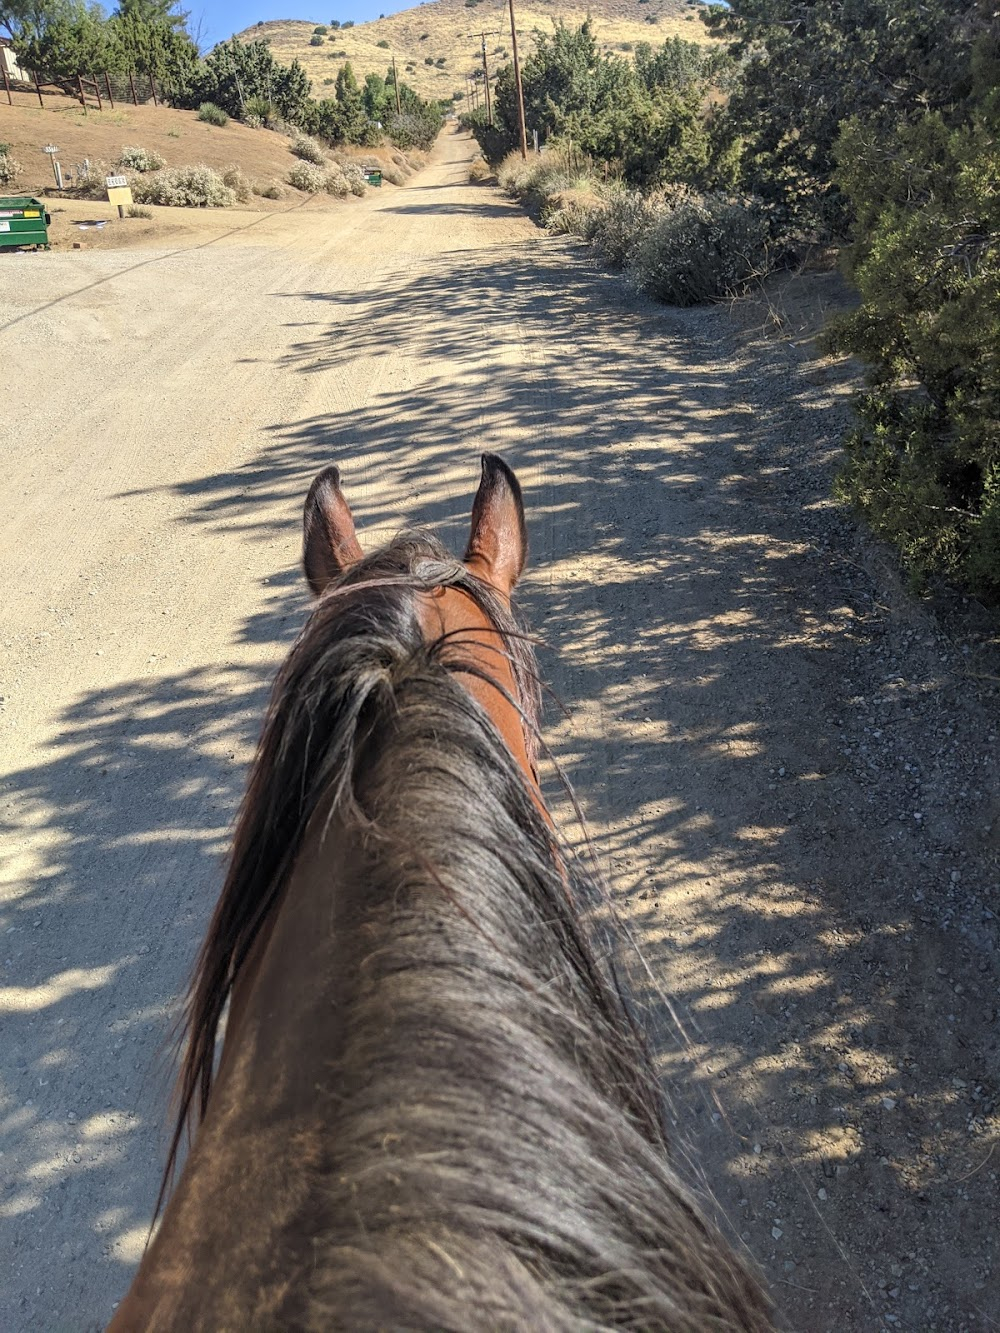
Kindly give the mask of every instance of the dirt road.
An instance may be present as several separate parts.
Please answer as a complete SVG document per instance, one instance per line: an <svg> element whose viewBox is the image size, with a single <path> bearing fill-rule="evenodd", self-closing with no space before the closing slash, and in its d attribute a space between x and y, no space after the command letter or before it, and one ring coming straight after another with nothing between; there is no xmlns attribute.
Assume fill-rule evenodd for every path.
<svg viewBox="0 0 1000 1333"><path fill-rule="evenodd" d="M369 541L405 522L423 522L460 541L481 449L501 450L520 471L529 508L533 561L523 600L549 646L543 665L567 712L547 732L582 801L621 911L649 970L636 966L675 1104L678 1144L760 1264L789 1326L805 1330L988 1330L1000 1324L997 1242L997 690L977 646L954 641L908 599L825 495L845 397L835 369L810 368L783 345L747 346L724 311L677 312L651 306L595 267L575 243L546 237L492 190L466 185L467 140L445 134L421 176L336 210L236 219L205 215L178 248L7 258L0 267L0 364L3 380L0 816L4 853L0 893L0 1328L11 1333L102 1326L141 1253L163 1158L167 1031L220 881L221 860L270 679L306 604L297 567L299 504L315 470L337 460Z"/></svg>

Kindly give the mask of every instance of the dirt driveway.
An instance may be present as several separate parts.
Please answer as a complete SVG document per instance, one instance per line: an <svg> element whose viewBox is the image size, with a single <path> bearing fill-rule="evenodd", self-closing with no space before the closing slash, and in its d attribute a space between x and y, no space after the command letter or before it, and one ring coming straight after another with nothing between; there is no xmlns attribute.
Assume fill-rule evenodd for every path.
<svg viewBox="0 0 1000 1333"><path fill-rule="evenodd" d="M504 452L525 483L533 554L523 599L549 646L544 667L567 716L550 715L548 735L580 798L644 968L633 962L675 1103L677 1146L764 1269L788 1325L801 1330L991 1330L1000 1324L996 1215L998 1190L997 669L980 644L957 640L895 589L891 574L824 497L845 401L837 369L809 367L786 346L748 344L725 311L677 312L651 306L596 268L576 243L545 237L494 191L465 184L469 141L447 134L411 185L330 211L241 218L239 231L202 216L174 248L8 257L0 265L3 467L0 722L0 1099L0 1329L53 1331L103 1325L128 1282L146 1235L163 1150L168 1027L220 881L220 864L271 675L298 625L305 599L297 569L299 504L319 465L339 461L358 517L373 540L404 522L423 522L460 541L482 448Z"/></svg>

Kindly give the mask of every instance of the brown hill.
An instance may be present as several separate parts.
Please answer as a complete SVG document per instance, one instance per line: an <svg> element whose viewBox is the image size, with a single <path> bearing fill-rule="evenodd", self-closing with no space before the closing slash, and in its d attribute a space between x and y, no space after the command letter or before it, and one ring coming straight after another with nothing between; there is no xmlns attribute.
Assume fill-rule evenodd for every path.
<svg viewBox="0 0 1000 1333"><path fill-rule="evenodd" d="M466 93L466 75L482 67L478 32L495 33L486 42L492 72L510 59L510 25L507 4L484 0L473 6L465 0L432 0L416 7L347 29L329 29L319 46L309 45L316 25L306 21L282 20L260 23L238 35L244 39L267 38L275 56L285 64L297 56L313 83L313 97L331 96L337 72L348 59L360 81L367 72L385 73L394 55L400 78L425 98L449 99L454 92ZM568 0L524 0L516 5L519 54L523 59L534 47L534 31L551 32L558 21L577 26L590 15L599 44L606 51L629 51L641 40L657 45L675 35L702 42L710 40L698 15L698 0L594 0L578 3Z"/></svg>

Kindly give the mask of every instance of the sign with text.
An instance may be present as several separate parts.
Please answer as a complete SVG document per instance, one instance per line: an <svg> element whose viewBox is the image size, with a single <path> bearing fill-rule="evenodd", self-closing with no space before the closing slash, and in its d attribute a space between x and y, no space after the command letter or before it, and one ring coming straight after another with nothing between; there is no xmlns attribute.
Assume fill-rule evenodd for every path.
<svg viewBox="0 0 1000 1333"><path fill-rule="evenodd" d="M128 187L128 180L126 176L122 175L120 176L110 176L106 177L106 185L109 190L116 188Z"/></svg>

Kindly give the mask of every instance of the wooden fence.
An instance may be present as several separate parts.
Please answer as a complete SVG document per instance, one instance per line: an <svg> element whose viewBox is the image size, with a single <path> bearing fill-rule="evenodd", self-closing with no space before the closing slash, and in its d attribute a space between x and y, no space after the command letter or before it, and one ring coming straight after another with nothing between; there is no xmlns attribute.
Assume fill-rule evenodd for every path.
<svg viewBox="0 0 1000 1333"><path fill-rule="evenodd" d="M74 78L64 79L51 78L36 71L31 73L31 82L11 79L1 58L0 71L8 105L14 106L14 95L37 97L40 106L45 107L44 97L70 97L78 101L85 109L94 108L102 111L106 102L113 108L116 102L137 105L151 103L155 106L160 103L153 75L133 71L123 74L77 74Z"/></svg>

